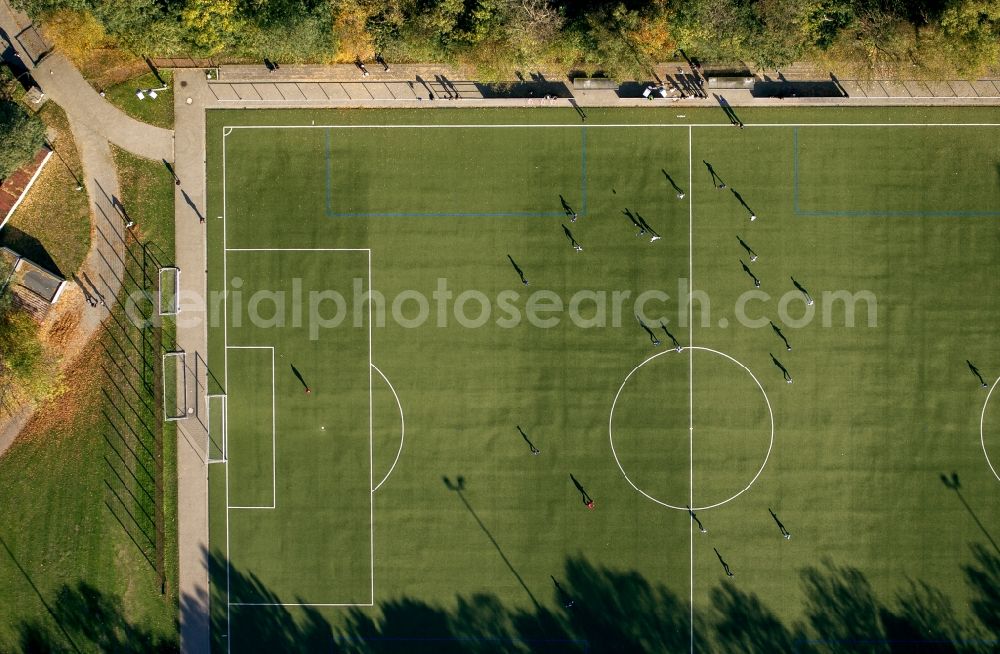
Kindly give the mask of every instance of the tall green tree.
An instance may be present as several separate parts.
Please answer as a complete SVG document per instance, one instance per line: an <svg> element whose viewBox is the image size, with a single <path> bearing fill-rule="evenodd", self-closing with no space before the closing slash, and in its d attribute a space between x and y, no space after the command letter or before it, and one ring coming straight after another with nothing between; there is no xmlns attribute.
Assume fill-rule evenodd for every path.
<svg viewBox="0 0 1000 654"><path fill-rule="evenodd" d="M44 123L18 103L0 99L0 179L5 178L22 166L31 161L44 144L45 134Z"/></svg>
<svg viewBox="0 0 1000 654"><path fill-rule="evenodd" d="M238 6L235 0L187 0L181 13L181 20L190 42L206 54L215 54L235 43L242 26L242 20L237 12Z"/></svg>
<svg viewBox="0 0 1000 654"><path fill-rule="evenodd" d="M334 12L331 0L243 0L238 13L247 21L238 45L241 52L259 57L267 56L285 61L319 61L329 59L335 51L337 41L333 30Z"/></svg>
<svg viewBox="0 0 1000 654"><path fill-rule="evenodd" d="M761 0L752 5L755 33L755 37L747 42L747 57L761 68L779 68L802 58L806 51L812 44L813 38L810 32L810 19L817 13L819 2L808 0Z"/></svg>
<svg viewBox="0 0 1000 654"><path fill-rule="evenodd" d="M638 11L628 9L624 4L620 3L598 13L589 15L584 22L588 47L586 58L588 64L616 77L645 79L649 74L654 62L639 46L634 37L639 30L643 20Z"/></svg>
<svg viewBox="0 0 1000 654"><path fill-rule="evenodd" d="M111 36L121 45L136 53L145 54L171 53L182 49L184 33L181 23L177 19L176 10L171 11L168 4L157 0L90 0L94 13L103 25L107 34Z"/></svg>
<svg viewBox="0 0 1000 654"><path fill-rule="evenodd" d="M936 41L936 46L945 48L956 71L964 75L971 77L983 74L992 66L1000 65L1000 0L952 0L943 11L940 18L940 33L943 38Z"/></svg>
<svg viewBox="0 0 1000 654"><path fill-rule="evenodd" d="M852 74L860 79L892 79L904 71L912 76L916 49L916 28L896 12L867 2L863 5L856 6L851 23L842 30L823 54L832 65L846 66Z"/></svg>
<svg viewBox="0 0 1000 654"><path fill-rule="evenodd" d="M464 28L458 41L464 45L464 59L476 65L486 78L499 79L510 79L514 70L542 62L550 45L558 36L563 24L563 15L547 0L478 0L471 10L463 15Z"/></svg>
<svg viewBox="0 0 1000 654"><path fill-rule="evenodd" d="M679 3L675 28L678 45L686 51L702 58L724 62L747 60L752 49L749 45L758 35L759 23L755 17L751 5L743 0L688 0Z"/></svg>

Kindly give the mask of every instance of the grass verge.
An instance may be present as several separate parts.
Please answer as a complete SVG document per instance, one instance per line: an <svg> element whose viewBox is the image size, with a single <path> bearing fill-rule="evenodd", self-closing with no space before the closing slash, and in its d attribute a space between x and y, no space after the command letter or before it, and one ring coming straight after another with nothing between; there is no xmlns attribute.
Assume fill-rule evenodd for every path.
<svg viewBox="0 0 1000 654"><path fill-rule="evenodd" d="M176 436L173 426L162 422L161 350L173 340L173 324L133 324L119 300L99 336L78 359L68 391L42 407L11 449L0 460L0 502L16 510L0 530L0 599L8 618L0 623L0 651L175 651L177 647ZM132 204L143 226L129 238L121 299L142 291L155 295L158 259L173 259L172 181L155 173L162 165L118 153L123 199L146 198L150 205Z"/></svg>
<svg viewBox="0 0 1000 654"><path fill-rule="evenodd" d="M174 123L173 104L172 71L167 70L159 72L163 82L151 73L114 85L106 90L106 99L127 114L136 119L162 128L172 128ZM165 85L166 89L156 91L157 95L155 99L148 96L141 100L136 95L137 89L156 89Z"/></svg>

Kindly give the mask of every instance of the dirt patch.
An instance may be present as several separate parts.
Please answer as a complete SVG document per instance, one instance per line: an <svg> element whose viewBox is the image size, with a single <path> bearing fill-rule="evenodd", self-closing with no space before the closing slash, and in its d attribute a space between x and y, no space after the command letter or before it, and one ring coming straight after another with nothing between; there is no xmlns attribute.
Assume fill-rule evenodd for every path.
<svg viewBox="0 0 1000 654"><path fill-rule="evenodd" d="M63 359L75 359L79 353L80 343L75 342L76 330L80 323L81 317L81 310L84 303L82 295L76 286L67 286L61 297L62 302L57 303L52 309L42 327L40 337L44 346L58 350Z"/></svg>

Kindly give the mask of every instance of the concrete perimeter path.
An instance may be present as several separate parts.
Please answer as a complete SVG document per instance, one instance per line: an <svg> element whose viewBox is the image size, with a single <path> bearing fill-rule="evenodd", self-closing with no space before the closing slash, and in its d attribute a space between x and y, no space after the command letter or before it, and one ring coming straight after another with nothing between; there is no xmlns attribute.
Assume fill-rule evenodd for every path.
<svg viewBox="0 0 1000 654"><path fill-rule="evenodd" d="M207 345L206 246L204 222L206 202L205 179L205 113L203 104L187 104L185 100L198 85L204 86L204 72L191 70L176 70L174 76L176 149L174 162L175 172L180 182L175 191L175 265L181 270L182 290L180 312L177 322L177 347L186 353L188 377L186 405L191 412L188 418L177 422L178 432L178 521L181 651L187 654L205 654L209 653L208 480L207 450L208 438L206 397L207 391Z"/></svg>

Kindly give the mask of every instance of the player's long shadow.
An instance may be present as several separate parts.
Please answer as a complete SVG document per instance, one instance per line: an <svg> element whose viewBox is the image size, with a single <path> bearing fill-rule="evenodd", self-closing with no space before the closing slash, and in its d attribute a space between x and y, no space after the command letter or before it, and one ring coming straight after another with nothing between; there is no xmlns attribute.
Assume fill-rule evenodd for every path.
<svg viewBox="0 0 1000 654"><path fill-rule="evenodd" d="M498 543L489 530L479 517L463 493L465 486L465 481L464 477L459 476L454 484L449 477L443 477L443 481L448 489L454 491L458 496L466 508L497 551L508 568L528 595L535 607L540 610L541 606L518 572L507 557Z"/></svg>
<svg viewBox="0 0 1000 654"><path fill-rule="evenodd" d="M961 485L960 480L957 474L953 472L950 477L942 473L940 478L945 486L954 491L956 495L976 524L990 542L996 552L1000 555L1000 547L991 534L965 499L961 492Z"/></svg>
<svg viewBox="0 0 1000 654"><path fill-rule="evenodd" d="M290 367L294 375L302 385L304 389L310 389L299 370L295 366L294 364L290 364Z"/></svg>

